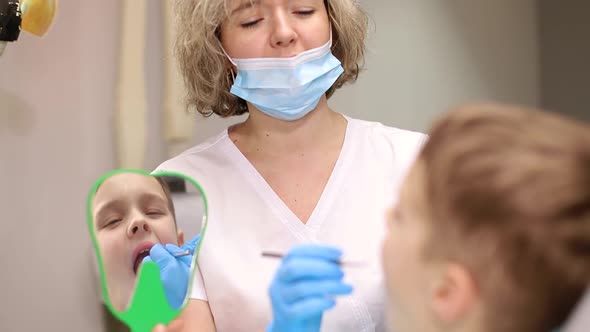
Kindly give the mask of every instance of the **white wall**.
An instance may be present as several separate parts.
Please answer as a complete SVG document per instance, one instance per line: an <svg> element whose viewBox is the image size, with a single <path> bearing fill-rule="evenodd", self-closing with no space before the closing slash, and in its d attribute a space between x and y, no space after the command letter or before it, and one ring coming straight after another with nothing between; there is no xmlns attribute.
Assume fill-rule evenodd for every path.
<svg viewBox="0 0 590 332"><path fill-rule="evenodd" d="M370 51L365 71L356 86L337 94L332 106L336 109L356 117L381 121L389 125L424 131L435 116L458 103L474 100L491 99L536 105L538 100L538 63L535 6L534 0L506 0L484 1L463 0L441 1L405 0L393 1L361 0L369 12L375 24L369 44Z"/></svg>
<svg viewBox="0 0 590 332"><path fill-rule="evenodd" d="M86 196L92 184L100 174L113 167L111 116L114 94L112 87L115 75L114 63L117 34L117 0L94 1L61 1L56 23L48 35L42 39L23 33L17 43L9 44L0 62L0 212L0 293L2 297L0 312L0 331L101 331L98 307L91 277L88 251L89 241L85 213Z"/></svg>
<svg viewBox="0 0 590 332"><path fill-rule="evenodd" d="M589 62L590 56L590 22L588 14L590 13L590 2L586 0L567 1L567 5L549 0L540 0L539 5L539 13L541 57L541 101L543 107L555 111L583 120L590 121L590 66Z"/></svg>
<svg viewBox="0 0 590 332"><path fill-rule="evenodd" d="M0 293L3 299L0 310L0 331L100 331L100 312L92 282L88 251L89 242L85 212L86 196L93 182L104 172L114 168L113 118L118 40L118 0L61 1L56 24L46 38L38 39L24 33L18 43L9 45L0 63L0 197L2 216L0 220ZM338 93L331 104L335 109L350 115L410 129L424 130L431 119L449 106L468 99L498 99L536 105L538 97L535 12L533 0L458 1L378 0L361 0L372 16L376 29L371 36L367 70L356 85ZM146 168L154 167L164 156L158 132L158 116L152 114L150 149ZM199 141L237 120L198 119L195 140ZM147 59L157 71L148 74L152 112L159 102L158 52L154 51ZM151 11L158 7L158 0L150 0ZM157 45L159 36L156 32L150 45Z"/></svg>

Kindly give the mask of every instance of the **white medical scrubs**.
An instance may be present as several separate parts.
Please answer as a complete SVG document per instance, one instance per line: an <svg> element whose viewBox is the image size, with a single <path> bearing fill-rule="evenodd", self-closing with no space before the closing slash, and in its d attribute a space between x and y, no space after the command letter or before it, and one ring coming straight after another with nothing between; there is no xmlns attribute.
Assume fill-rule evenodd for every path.
<svg viewBox="0 0 590 332"><path fill-rule="evenodd" d="M397 192L403 178L426 138L423 134L387 127L381 124L345 117L348 121L345 138L341 153L322 195L308 222L304 225L276 194L229 138L227 130L199 145L161 164L157 169L185 173L203 186L209 205L208 225L198 260L200 276L195 277L191 297L208 301L219 332L263 331L272 318L272 311L268 289L281 260L261 257L261 251L268 250L285 252L298 243L317 243L338 246L344 251L344 259L361 261L363 265L344 267L345 280L354 286L353 295L337 299L337 306L325 314L322 326L324 332L362 332L385 331L385 294L380 259L381 243L385 233L385 213L397 199Z"/></svg>

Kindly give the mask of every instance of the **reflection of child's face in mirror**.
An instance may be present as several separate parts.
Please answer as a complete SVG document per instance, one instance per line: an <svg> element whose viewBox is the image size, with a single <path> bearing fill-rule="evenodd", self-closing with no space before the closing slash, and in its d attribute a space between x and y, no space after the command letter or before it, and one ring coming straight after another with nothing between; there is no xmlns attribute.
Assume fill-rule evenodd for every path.
<svg viewBox="0 0 590 332"><path fill-rule="evenodd" d="M95 194L92 207L95 231L101 254L107 280L110 301L117 310L124 310L134 289L138 268L144 258L149 255L150 248L157 243L182 245L183 239L182 232L176 227L171 199L158 180L151 176L132 173L120 173L105 180Z"/></svg>

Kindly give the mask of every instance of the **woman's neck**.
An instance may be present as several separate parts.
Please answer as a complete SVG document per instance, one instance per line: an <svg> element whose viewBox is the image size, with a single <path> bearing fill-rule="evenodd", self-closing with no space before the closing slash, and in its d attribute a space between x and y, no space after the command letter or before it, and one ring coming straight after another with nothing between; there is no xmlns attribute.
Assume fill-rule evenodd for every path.
<svg viewBox="0 0 590 332"><path fill-rule="evenodd" d="M341 115L331 110L328 106L325 95L314 110L301 119L293 121L284 121L273 118L256 109L251 109L248 119L244 122L230 129L230 136L239 149L249 151L253 149L273 154L282 154L308 150L312 148L322 148L326 145L330 146L334 143L341 142L346 131L346 119Z"/></svg>

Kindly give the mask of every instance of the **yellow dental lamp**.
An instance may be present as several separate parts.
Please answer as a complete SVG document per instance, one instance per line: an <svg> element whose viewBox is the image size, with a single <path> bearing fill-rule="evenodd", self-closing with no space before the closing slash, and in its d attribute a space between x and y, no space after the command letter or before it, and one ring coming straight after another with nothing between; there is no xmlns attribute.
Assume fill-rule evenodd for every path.
<svg viewBox="0 0 590 332"><path fill-rule="evenodd" d="M2 55L7 43L16 41L19 37L21 29L29 33L42 38L50 28L55 16L57 5L57 0L0 0L0 56Z"/></svg>

